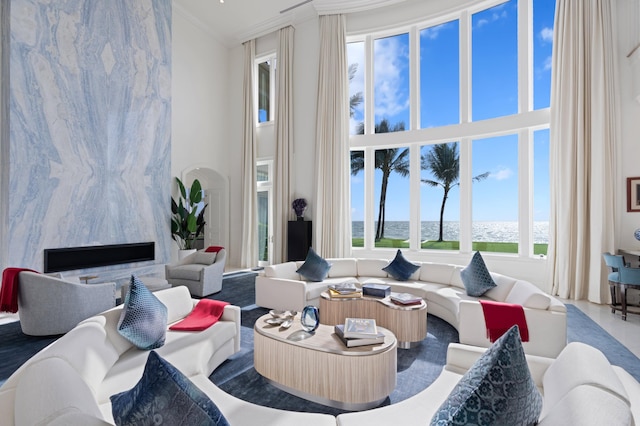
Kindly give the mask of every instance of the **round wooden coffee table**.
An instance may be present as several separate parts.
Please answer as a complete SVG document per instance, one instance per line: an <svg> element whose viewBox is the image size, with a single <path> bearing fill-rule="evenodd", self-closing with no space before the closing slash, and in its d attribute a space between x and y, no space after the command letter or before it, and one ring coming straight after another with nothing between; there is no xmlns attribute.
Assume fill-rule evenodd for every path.
<svg viewBox="0 0 640 426"><path fill-rule="evenodd" d="M409 348L425 339L427 334L427 304L423 299L421 304L404 306L393 303L389 297L379 298L365 296L357 298L331 298L327 292L322 292L320 300L320 320L322 324L330 325L343 324L346 317L365 318L374 318L379 326L386 328L393 332L397 339L399 348L405 349Z"/></svg>
<svg viewBox="0 0 640 426"><path fill-rule="evenodd" d="M290 328L285 329L267 324L265 320L272 317L268 314L259 318L254 325L254 363L256 371L267 379L273 385L287 392L317 403L351 411L364 410L379 406L395 388L397 372L397 348L396 339L391 331L378 327L386 335L383 344L347 348L334 333L334 327L321 324L312 334L302 330L298 314Z"/></svg>

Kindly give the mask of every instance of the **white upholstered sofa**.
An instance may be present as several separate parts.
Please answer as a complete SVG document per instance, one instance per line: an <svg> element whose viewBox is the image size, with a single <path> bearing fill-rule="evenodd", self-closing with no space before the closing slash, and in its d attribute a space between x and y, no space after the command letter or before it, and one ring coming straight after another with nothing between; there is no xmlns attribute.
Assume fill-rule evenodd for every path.
<svg viewBox="0 0 640 426"><path fill-rule="evenodd" d="M116 326L120 308L118 307L86 320L25 363L0 388L0 425L113 425L109 396L132 387L141 377L148 352L137 350L117 334ZM311 426L393 424L428 424L431 418L464 373L486 349L460 344L450 344L447 356L447 363L440 375L431 386L414 396L396 404L367 411L342 414L336 417L324 414L285 411L256 405L231 396L218 388L208 378L213 369L239 349L240 309L234 306L226 306L221 320L205 331L189 333L168 331L165 345L155 351L180 370L214 402L231 425L296 426L303 424ZM556 425L577 424L589 426L606 424L625 425L640 422L638 403L640 384L622 369L610 365L602 353L591 347L578 343L570 343L557 359L526 356L532 376L543 395L543 404L540 425ZM168 307L168 322L172 323L186 316L198 301L190 298L187 288L179 287L153 293Z"/></svg>
<svg viewBox="0 0 640 426"><path fill-rule="evenodd" d="M332 265L325 280L321 282L308 282L295 271L305 262L288 262L265 267L263 274L255 278L256 304L266 308L301 311L305 305L319 306L320 295L331 284L352 281L360 283L382 283L390 286L392 292L408 292L426 299L428 312L445 320L458 330L460 343L487 348L491 343L487 336L483 311L477 297L468 296L459 273L465 266L427 262L412 262L421 266L407 281L397 281L382 269L389 264L389 260L344 258L326 260ZM529 341L523 344L526 353L539 356L556 357L566 344L566 307L557 299L545 293L532 283L495 273L490 273L497 285L482 297L490 300L523 305L529 332Z"/></svg>

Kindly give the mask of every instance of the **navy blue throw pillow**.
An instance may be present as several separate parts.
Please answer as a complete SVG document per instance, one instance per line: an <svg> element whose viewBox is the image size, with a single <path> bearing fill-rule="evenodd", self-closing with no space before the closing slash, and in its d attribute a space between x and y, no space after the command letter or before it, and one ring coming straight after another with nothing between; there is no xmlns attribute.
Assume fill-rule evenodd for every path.
<svg viewBox="0 0 640 426"><path fill-rule="evenodd" d="M481 296L496 285L489 272L480 253L481 252L476 252L468 266L460 271L461 278L468 295L476 297Z"/></svg>
<svg viewBox="0 0 640 426"><path fill-rule="evenodd" d="M171 364L159 356L155 351L150 351L142 378L132 389L111 396L112 412L116 426L149 424L160 425L197 425L228 426L229 424L216 405L192 382Z"/></svg>
<svg viewBox="0 0 640 426"><path fill-rule="evenodd" d="M385 271L397 280L401 281L405 281L409 279L412 274L420 268L420 265L416 265L412 263L405 259L401 251L402 250L397 250L396 256L391 263L382 269Z"/></svg>
<svg viewBox="0 0 640 426"><path fill-rule="evenodd" d="M307 281L319 282L323 281L327 277L331 264L321 257L310 247L304 263L296 272L303 276Z"/></svg>
<svg viewBox="0 0 640 426"><path fill-rule="evenodd" d="M514 325L486 351L462 377L431 420L431 426L469 425L536 425L541 412L543 400L531 376L521 342L518 327Z"/></svg>

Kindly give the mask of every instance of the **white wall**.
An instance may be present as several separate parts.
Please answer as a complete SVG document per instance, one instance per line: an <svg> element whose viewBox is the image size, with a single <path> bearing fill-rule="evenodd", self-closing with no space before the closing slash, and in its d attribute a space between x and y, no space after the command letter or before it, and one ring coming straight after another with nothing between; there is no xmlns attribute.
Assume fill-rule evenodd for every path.
<svg viewBox="0 0 640 426"><path fill-rule="evenodd" d="M209 167L224 176L230 177L230 170L238 168L229 161L231 143L229 139L230 130L229 117L238 115L229 109L230 93L237 93L229 90L228 76L234 74L229 71L229 51L215 36L198 25L195 20L174 6L172 34L173 38L172 117L171 188L175 195L174 177L180 177L184 170L194 166ZM172 259L177 260L177 244L172 243ZM235 252L240 248L228 247L230 252ZM230 246L238 243L232 240Z"/></svg>

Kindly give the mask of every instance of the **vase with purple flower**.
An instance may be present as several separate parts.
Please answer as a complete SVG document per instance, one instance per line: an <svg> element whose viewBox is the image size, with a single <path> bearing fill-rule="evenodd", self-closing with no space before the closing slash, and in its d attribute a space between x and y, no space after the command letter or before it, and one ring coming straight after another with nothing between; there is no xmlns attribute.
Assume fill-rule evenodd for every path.
<svg viewBox="0 0 640 426"><path fill-rule="evenodd" d="M292 203L292 207L296 215L298 221L302 221L304 220L303 215L305 210L307 206L306 200L303 198L297 198L299 199L295 199Z"/></svg>

